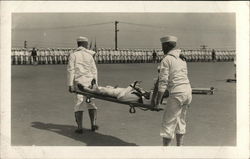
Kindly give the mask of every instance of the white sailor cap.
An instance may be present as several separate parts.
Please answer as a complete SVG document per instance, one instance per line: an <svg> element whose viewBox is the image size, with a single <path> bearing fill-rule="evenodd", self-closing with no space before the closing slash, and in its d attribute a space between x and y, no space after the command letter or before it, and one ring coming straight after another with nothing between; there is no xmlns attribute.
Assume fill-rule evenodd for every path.
<svg viewBox="0 0 250 159"><path fill-rule="evenodd" d="M160 39L161 43L170 42L177 42L178 38L177 40L177 37L169 35L167 35L161 38Z"/></svg>
<svg viewBox="0 0 250 159"><path fill-rule="evenodd" d="M80 36L80 37L77 38L77 42L88 42L88 39L85 37Z"/></svg>

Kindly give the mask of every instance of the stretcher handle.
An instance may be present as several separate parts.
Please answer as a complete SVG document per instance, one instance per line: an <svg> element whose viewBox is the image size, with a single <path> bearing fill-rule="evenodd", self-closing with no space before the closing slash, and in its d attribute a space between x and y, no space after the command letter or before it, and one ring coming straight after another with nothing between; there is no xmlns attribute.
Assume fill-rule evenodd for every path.
<svg viewBox="0 0 250 159"><path fill-rule="evenodd" d="M130 105L129 113L130 112L132 114L136 113L135 107Z"/></svg>
<svg viewBox="0 0 250 159"><path fill-rule="evenodd" d="M86 103L91 103L91 100L88 96L86 99Z"/></svg>

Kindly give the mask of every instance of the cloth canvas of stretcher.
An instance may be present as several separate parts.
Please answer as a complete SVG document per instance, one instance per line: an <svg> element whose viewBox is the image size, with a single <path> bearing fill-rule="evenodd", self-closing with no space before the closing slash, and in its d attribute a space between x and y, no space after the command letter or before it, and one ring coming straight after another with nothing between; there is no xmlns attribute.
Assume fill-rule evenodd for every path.
<svg viewBox="0 0 250 159"><path fill-rule="evenodd" d="M86 87L82 86L84 85L78 84L77 86L76 93L81 94L87 97L87 98L86 102L90 102L90 98L95 98L121 104L129 105L130 107L130 113L135 113L135 107L144 110L159 111L164 109L160 108L154 108L151 104L151 98L153 93L151 90L150 92L146 91L139 86L140 82L136 81L135 82L131 84L127 87L126 88L114 87L110 86L102 87L95 85L95 84L90 87L92 88ZM214 92L214 88L212 87L210 88L192 88L192 93L195 94L208 94L212 95ZM168 96L168 92L166 91L163 98L167 98Z"/></svg>

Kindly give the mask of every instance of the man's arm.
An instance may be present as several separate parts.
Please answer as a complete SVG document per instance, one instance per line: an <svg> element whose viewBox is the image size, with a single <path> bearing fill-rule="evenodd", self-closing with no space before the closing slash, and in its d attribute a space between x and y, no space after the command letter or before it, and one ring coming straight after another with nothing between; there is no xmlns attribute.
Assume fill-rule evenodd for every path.
<svg viewBox="0 0 250 159"><path fill-rule="evenodd" d="M158 91L159 78L158 76L157 80L154 85L153 93L151 101L151 105L154 107L156 104L156 98Z"/></svg>
<svg viewBox="0 0 250 159"><path fill-rule="evenodd" d="M74 86L74 82L75 66L75 56L74 54L70 54L69 56L69 60L67 68L67 82L69 83L67 83L69 87L69 92L73 93L75 91Z"/></svg>
<svg viewBox="0 0 250 159"><path fill-rule="evenodd" d="M91 71L93 75L96 80L96 85L98 85L98 80L97 69L94 58L92 58L91 61Z"/></svg>
<svg viewBox="0 0 250 159"><path fill-rule="evenodd" d="M158 87L158 91L156 99L156 107L160 104L165 91L166 91L168 83L169 73L169 63L168 59L166 59L162 61L161 64L159 76Z"/></svg>

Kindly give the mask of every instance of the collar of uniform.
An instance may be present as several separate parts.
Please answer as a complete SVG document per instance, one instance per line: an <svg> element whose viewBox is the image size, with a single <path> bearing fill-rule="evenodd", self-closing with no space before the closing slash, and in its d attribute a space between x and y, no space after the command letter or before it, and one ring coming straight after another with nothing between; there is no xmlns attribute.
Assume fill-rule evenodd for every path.
<svg viewBox="0 0 250 159"><path fill-rule="evenodd" d="M178 58L181 52L181 50L179 49L173 49L175 50L171 50L168 54L169 55L176 56L174 57Z"/></svg>
<svg viewBox="0 0 250 159"><path fill-rule="evenodd" d="M85 48L81 46L77 48L77 51L81 50L85 50L87 48Z"/></svg>
<svg viewBox="0 0 250 159"><path fill-rule="evenodd" d="M95 52L91 50L89 50L81 46L77 48L77 51L84 50L84 51L92 56L95 55L96 52Z"/></svg>
<svg viewBox="0 0 250 159"><path fill-rule="evenodd" d="M96 52L91 50L87 50L86 48L87 52L88 53L93 56L97 53Z"/></svg>

